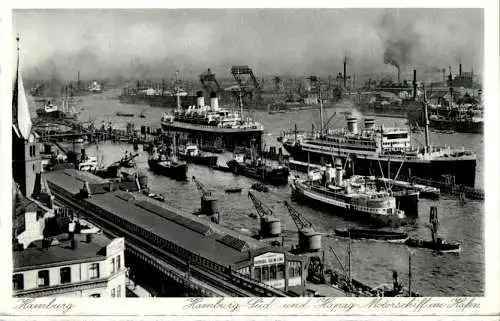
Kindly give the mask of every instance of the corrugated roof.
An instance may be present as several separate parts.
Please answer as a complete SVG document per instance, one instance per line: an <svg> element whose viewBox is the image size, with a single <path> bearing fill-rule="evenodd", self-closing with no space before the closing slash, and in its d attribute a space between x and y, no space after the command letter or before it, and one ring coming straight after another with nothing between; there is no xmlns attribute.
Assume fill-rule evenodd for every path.
<svg viewBox="0 0 500 321"><path fill-rule="evenodd" d="M240 252L242 252L250 249L250 247L248 243L243 240L240 239L231 235L225 234L222 238L218 239L218 241Z"/></svg>

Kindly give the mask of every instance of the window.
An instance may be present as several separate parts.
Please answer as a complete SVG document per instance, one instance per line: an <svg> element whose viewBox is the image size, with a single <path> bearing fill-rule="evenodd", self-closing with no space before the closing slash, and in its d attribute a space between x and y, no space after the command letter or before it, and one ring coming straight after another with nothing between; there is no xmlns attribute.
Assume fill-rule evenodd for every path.
<svg viewBox="0 0 500 321"><path fill-rule="evenodd" d="M71 281L71 271L70 267L65 267L60 269L60 282L61 284L70 283Z"/></svg>
<svg viewBox="0 0 500 321"><path fill-rule="evenodd" d="M111 290L111 297L114 298L116 294L115 293L115 288L114 288L112 289Z"/></svg>
<svg viewBox="0 0 500 321"><path fill-rule="evenodd" d="M284 276L285 268L284 264L279 264L277 268L277 279L284 279Z"/></svg>
<svg viewBox="0 0 500 321"><path fill-rule="evenodd" d="M260 282L261 280L262 282L261 275L261 268L259 267L255 267L254 276L255 279Z"/></svg>
<svg viewBox="0 0 500 321"><path fill-rule="evenodd" d="M99 278L99 263L91 263L89 266L89 279L94 279Z"/></svg>
<svg viewBox="0 0 500 321"><path fill-rule="evenodd" d="M47 270L42 270L38 272L38 287L50 286L49 285L49 271Z"/></svg>
<svg viewBox="0 0 500 321"><path fill-rule="evenodd" d="M264 281L264 282L269 280L269 267L267 266L263 266L262 269L262 281Z"/></svg>
<svg viewBox="0 0 500 321"><path fill-rule="evenodd" d="M121 285L118 285L117 290L116 297L121 297Z"/></svg>
<svg viewBox="0 0 500 321"><path fill-rule="evenodd" d="M114 273L115 271L115 258L112 258L111 261L111 273Z"/></svg>
<svg viewBox="0 0 500 321"><path fill-rule="evenodd" d="M118 255L116 260L117 268L118 272L121 268L121 259L120 255Z"/></svg>
<svg viewBox="0 0 500 321"><path fill-rule="evenodd" d="M276 276L277 272L276 269L276 265L271 265L270 268L270 280L276 280Z"/></svg>
<svg viewBox="0 0 500 321"><path fill-rule="evenodd" d="M13 277L13 290L23 290L24 288L24 275L22 274L14 274Z"/></svg>

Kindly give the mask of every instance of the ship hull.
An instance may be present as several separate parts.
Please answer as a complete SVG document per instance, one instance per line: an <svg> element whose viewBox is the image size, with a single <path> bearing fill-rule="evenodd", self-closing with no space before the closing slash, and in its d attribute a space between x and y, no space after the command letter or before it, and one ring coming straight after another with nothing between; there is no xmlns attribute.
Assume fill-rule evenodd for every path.
<svg viewBox="0 0 500 321"><path fill-rule="evenodd" d="M205 156L192 156L188 155L178 154L179 159L188 162L186 163L191 163L201 165L212 167L217 165L218 157L209 155Z"/></svg>
<svg viewBox="0 0 500 321"><path fill-rule="evenodd" d="M334 229L335 235L343 237L349 237L353 239L370 239L379 240L390 241L397 242L395 241L403 242L407 240L409 236L405 233L389 232L384 231L368 230L358 229L340 230Z"/></svg>
<svg viewBox="0 0 500 321"><path fill-rule="evenodd" d="M369 157L359 156L352 159L353 167L351 170L357 175L371 175L389 177L395 177L399 170L399 175L416 177L441 181L443 175L451 175L455 177L455 183L471 187L474 187L476 175L476 159L471 157L457 158L442 158L429 160L411 159L401 159L385 157ZM343 155L331 154L305 151L300 147L284 144L286 151L296 160L303 162L308 162L308 158L311 163L315 164L319 164L327 162L332 162L332 158L341 158L344 162L347 156Z"/></svg>
<svg viewBox="0 0 500 321"><path fill-rule="evenodd" d="M263 129L258 127L256 128L222 128L215 126L180 122L175 121L173 122L162 122L161 126L163 131L169 133L180 133L187 136L187 139L193 141L198 141L205 145L215 144L215 142L220 142L222 146L228 150L234 150L235 147L243 147L252 148L252 143L260 152L262 141Z"/></svg>
<svg viewBox="0 0 500 321"><path fill-rule="evenodd" d="M187 180L187 170L188 168L186 164L178 164L170 166L165 166L159 163L158 161L149 159L148 162L149 168L156 174L170 177L177 180Z"/></svg>
<svg viewBox="0 0 500 321"><path fill-rule="evenodd" d="M395 215L383 215L359 210L347 203L329 199L323 195L306 190L296 185L292 184L292 195L296 201L303 203L322 211L327 211L332 214L344 217L349 220L369 223L374 226L387 226L396 227L407 224L410 220L405 217L401 218Z"/></svg>
<svg viewBox="0 0 500 321"><path fill-rule="evenodd" d="M412 247L424 248L433 250L438 251L444 253L450 252L454 252L455 253L460 251L460 245L456 243L441 243L423 240L420 240L411 238L406 241L405 240L405 245Z"/></svg>
<svg viewBox="0 0 500 321"><path fill-rule="evenodd" d="M263 170L256 168L247 166L246 164L240 164L234 161L230 161L226 164L232 172L237 175L242 175L251 178L277 185L284 185L288 184L288 180L289 172L288 168L277 169L267 170Z"/></svg>

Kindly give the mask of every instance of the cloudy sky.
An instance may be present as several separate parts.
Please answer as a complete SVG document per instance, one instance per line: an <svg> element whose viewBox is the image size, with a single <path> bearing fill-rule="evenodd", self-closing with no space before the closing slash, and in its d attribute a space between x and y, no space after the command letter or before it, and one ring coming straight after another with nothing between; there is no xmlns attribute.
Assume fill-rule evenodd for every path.
<svg viewBox="0 0 500 321"><path fill-rule="evenodd" d="M260 75L325 75L338 73L342 68L342 58L347 55L350 59L349 70L359 75L380 72L394 72L395 68L383 61L400 65L403 77L414 67L429 75L439 77L439 69L451 67L456 71L459 62L463 63L463 69L481 72L483 60L483 14L481 9L266 9L223 9L81 10L15 10L13 18L14 32L20 34L23 69L27 77L39 79L57 77L64 79L74 79L79 69L84 79L105 77L148 78L171 77L177 68L186 77L191 77L210 67L220 76L229 76L230 66L237 64L248 64Z"/></svg>

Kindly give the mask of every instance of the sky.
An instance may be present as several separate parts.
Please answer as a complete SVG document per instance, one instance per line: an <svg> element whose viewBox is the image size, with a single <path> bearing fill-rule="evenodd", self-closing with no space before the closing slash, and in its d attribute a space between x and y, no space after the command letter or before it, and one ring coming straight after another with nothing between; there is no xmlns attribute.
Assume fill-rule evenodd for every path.
<svg viewBox="0 0 500 321"><path fill-rule="evenodd" d="M379 73L396 73L396 65L400 65L402 77L409 78L412 69L416 67L420 75L441 78L439 70L451 66L454 73L458 70L458 63L462 63L464 72L474 68L475 73L481 72L483 63L483 9L141 9L91 9L72 9L32 10L14 10L13 19L13 40L18 32L21 39L21 60L25 76L34 79L74 80L79 69L82 79L124 78L128 79L171 78L178 69L185 78L195 77L209 67L221 77L229 77L231 65L249 65L257 75L266 76L335 75L342 71L342 61L345 56L349 57L348 74L356 72L357 77Z"/></svg>

